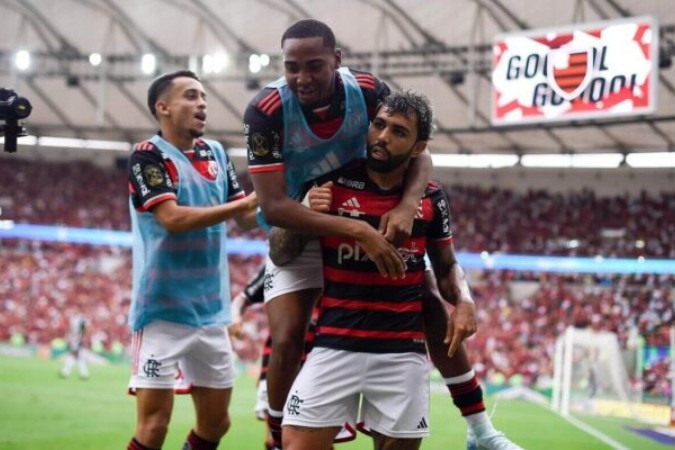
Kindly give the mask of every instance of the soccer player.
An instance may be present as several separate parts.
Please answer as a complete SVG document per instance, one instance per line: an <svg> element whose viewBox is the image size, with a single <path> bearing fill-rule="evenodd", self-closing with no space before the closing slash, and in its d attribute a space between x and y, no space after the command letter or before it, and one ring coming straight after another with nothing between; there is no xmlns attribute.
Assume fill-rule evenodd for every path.
<svg viewBox="0 0 675 450"><path fill-rule="evenodd" d="M474 307L465 280L457 285L462 288L453 293L453 289L448 290L447 279L441 278L438 284L432 271L426 270L422 297L422 307L427 345L434 362L441 371L449 387L456 405L469 424L469 433L467 439L467 448L500 449L516 450L520 448L495 429L485 411L481 389L460 342L475 331ZM335 204L331 188L323 187L312 189L308 195L308 203L317 211L330 212L337 208L337 214L357 218L365 215L371 224L377 224L379 218L368 216L368 212L361 211L364 202L372 201L386 212L386 207L381 197L371 193L369 198L363 199L355 194L340 204ZM422 117L417 123L419 131L417 138L427 142L430 133L426 124L431 111L424 96L409 94L394 94L393 99L386 99L384 105L385 111ZM382 108L370 127L367 166L371 168L369 175L378 167L386 170L387 166L376 161L376 157L371 155L371 149L377 149L379 133L372 131L384 127L381 122ZM335 180L355 190L368 190L368 183L346 175L347 169L343 169L326 177ZM442 222L449 232L450 221L447 201L434 201L435 206L444 211ZM341 289L345 284L326 282L326 290L321 301L322 312L326 310L324 303L329 294L328 289ZM446 309L441 302L441 296L456 307L448 322ZM400 157L391 156L388 160L392 168L401 162ZM360 278L355 273L344 275L343 283ZM355 249L351 257L361 261L368 260ZM339 260L345 252L344 244L336 245ZM451 359L447 357L448 346L458 348ZM449 327L448 342L443 342L446 323ZM334 248L324 249L324 258L335 252ZM410 254L409 250L398 248L405 256ZM418 216L424 212L424 203L421 203ZM432 256L436 247L432 246L428 251ZM462 280L461 270L458 265L451 270L458 270ZM360 296L347 288L350 296ZM324 277L327 281L328 269L324 268ZM322 333L320 321L318 332ZM356 266L355 272L363 269ZM391 140L395 142L395 132ZM381 326L386 327L387 320ZM351 250L346 250L347 257ZM287 237L286 241L294 240Z"/></svg>
<svg viewBox="0 0 675 450"><path fill-rule="evenodd" d="M360 222L314 212L297 202L306 183L365 154L365 143L368 124L378 102L390 92L386 85L368 73L340 68L341 52L336 48L334 34L326 24L315 20L300 20L287 29L281 40L284 59L285 76L267 87L249 103L244 118L249 160L249 170L262 212L261 222L267 229L271 225L307 233L356 238L364 252L373 260L382 276L396 279L403 275L405 262L392 244L409 235L415 213L429 177L431 164L428 152L423 153L410 168L404 193L400 202L384 216L379 230ZM300 256L284 267L279 267L268 259L266 269L265 298L272 338L272 350L268 370L269 422L278 446L280 441L282 410L288 391L299 368L306 333L312 311L322 287L321 266L318 243L309 243Z"/></svg>
<svg viewBox="0 0 675 450"><path fill-rule="evenodd" d="M136 394L137 422L135 434L128 444L127 450L160 449L164 441L173 409L174 383L179 367L189 387L196 413L196 424L187 437L184 448L194 450L214 450L231 424L228 412L234 376L231 344L225 327L230 321L229 271L226 249L226 220L235 219L244 230L256 226L255 212L257 202L254 194L246 196L238 184L233 166L219 142L203 139L207 116L206 94L198 76L189 71L177 71L160 76L151 83L148 92L148 108L159 124L160 132L147 141L137 144L129 160L130 207L133 239L133 282L129 324L133 332L133 362L129 388Z"/></svg>
<svg viewBox="0 0 675 450"><path fill-rule="evenodd" d="M418 449L429 430L429 400L428 369L424 339L422 305L425 266L424 255L427 250L438 278L440 291L445 298L460 303L473 304L467 283L454 255L447 198L438 184L429 183L416 215L412 235L397 248L406 262L406 276L396 280L383 277L353 238L322 237L324 291L320 301L320 313L314 347L291 389L287 402L284 422L283 445L286 450L320 450L328 448L342 423L360 421L372 434L376 449ZM367 159L355 162L319 179L319 183L329 181L333 184L328 212L333 215L348 217L377 227L383 214L399 202L408 165L426 148L432 128L432 111L427 99L421 94L393 93L387 98L369 127Z"/></svg>
<svg viewBox="0 0 675 450"><path fill-rule="evenodd" d="M80 314L74 314L69 321L68 346L68 354L65 359L64 364L59 373L62 378L68 378L74 366L77 365L80 379L89 379L89 372L83 350L84 339L87 323L86 318Z"/></svg>

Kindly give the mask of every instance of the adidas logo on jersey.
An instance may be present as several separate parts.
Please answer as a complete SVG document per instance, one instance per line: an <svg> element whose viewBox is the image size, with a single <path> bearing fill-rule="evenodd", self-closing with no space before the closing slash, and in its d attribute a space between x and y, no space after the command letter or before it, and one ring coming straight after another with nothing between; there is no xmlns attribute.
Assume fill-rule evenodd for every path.
<svg viewBox="0 0 675 450"><path fill-rule="evenodd" d="M428 429L428 425L426 419L423 417L417 427L417 429L424 430Z"/></svg>
<svg viewBox="0 0 675 450"><path fill-rule="evenodd" d="M351 217L358 217L364 213L359 210L360 206L358 199L356 197L352 197L342 203L341 206L337 208L338 215L343 216L347 215Z"/></svg>
<svg viewBox="0 0 675 450"><path fill-rule="evenodd" d="M360 207L360 203L359 203L357 198L355 197L353 197L342 203L342 206L345 207L358 208Z"/></svg>

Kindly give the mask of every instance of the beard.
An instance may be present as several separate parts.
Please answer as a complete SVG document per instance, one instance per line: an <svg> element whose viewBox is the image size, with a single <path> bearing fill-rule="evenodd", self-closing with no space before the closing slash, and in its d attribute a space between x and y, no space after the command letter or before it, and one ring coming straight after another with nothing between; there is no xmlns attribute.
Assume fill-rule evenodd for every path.
<svg viewBox="0 0 675 450"><path fill-rule="evenodd" d="M204 131L195 129L189 129L189 131L190 135L194 138L199 138L203 136L204 135Z"/></svg>
<svg viewBox="0 0 675 450"><path fill-rule="evenodd" d="M407 162L413 150L405 154L394 156L385 148L376 144L376 145L367 145L367 157L366 161L367 167L376 172L381 173L389 173L395 170ZM379 151L386 153L387 157L385 160L376 159L372 157L372 150L377 147Z"/></svg>

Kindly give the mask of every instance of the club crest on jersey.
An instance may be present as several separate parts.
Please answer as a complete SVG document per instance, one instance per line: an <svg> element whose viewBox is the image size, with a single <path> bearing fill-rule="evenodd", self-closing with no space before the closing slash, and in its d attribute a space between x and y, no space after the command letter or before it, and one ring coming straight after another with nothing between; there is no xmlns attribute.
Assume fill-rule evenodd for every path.
<svg viewBox="0 0 675 450"><path fill-rule="evenodd" d="M218 171L218 166L216 162L217 161L209 161L207 169L209 175L215 179L217 177Z"/></svg>

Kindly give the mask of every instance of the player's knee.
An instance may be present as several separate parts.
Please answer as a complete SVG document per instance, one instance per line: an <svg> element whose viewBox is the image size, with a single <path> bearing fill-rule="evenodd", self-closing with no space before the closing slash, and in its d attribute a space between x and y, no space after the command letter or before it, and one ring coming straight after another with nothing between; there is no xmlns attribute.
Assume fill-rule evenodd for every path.
<svg viewBox="0 0 675 450"><path fill-rule="evenodd" d="M301 353L304 347L306 328L304 325L287 325L272 335L272 355L278 355L277 351L285 353L290 351L292 354Z"/></svg>
<svg viewBox="0 0 675 450"><path fill-rule="evenodd" d="M228 431L231 425L231 420L229 414L218 417L212 415L205 419L198 419L198 423L196 433L202 438L209 441L216 442L220 440Z"/></svg>
<svg viewBox="0 0 675 450"><path fill-rule="evenodd" d="M301 334L299 338L291 334L279 339L276 341L273 340L272 351L272 358L279 358L278 360L291 360L299 359L301 357L304 347L304 336Z"/></svg>
<svg viewBox="0 0 675 450"><path fill-rule="evenodd" d="M227 433L231 426L231 419L229 415L230 414L226 414L222 419L218 425L218 427L216 430L217 433L221 438Z"/></svg>
<svg viewBox="0 0 675 450"><path fill-rule="evenodd" d="M149 420L138 425L137 437L140 442L153 446L160 445L164 440L168 431L168 421L156 420Z"/></svg>

